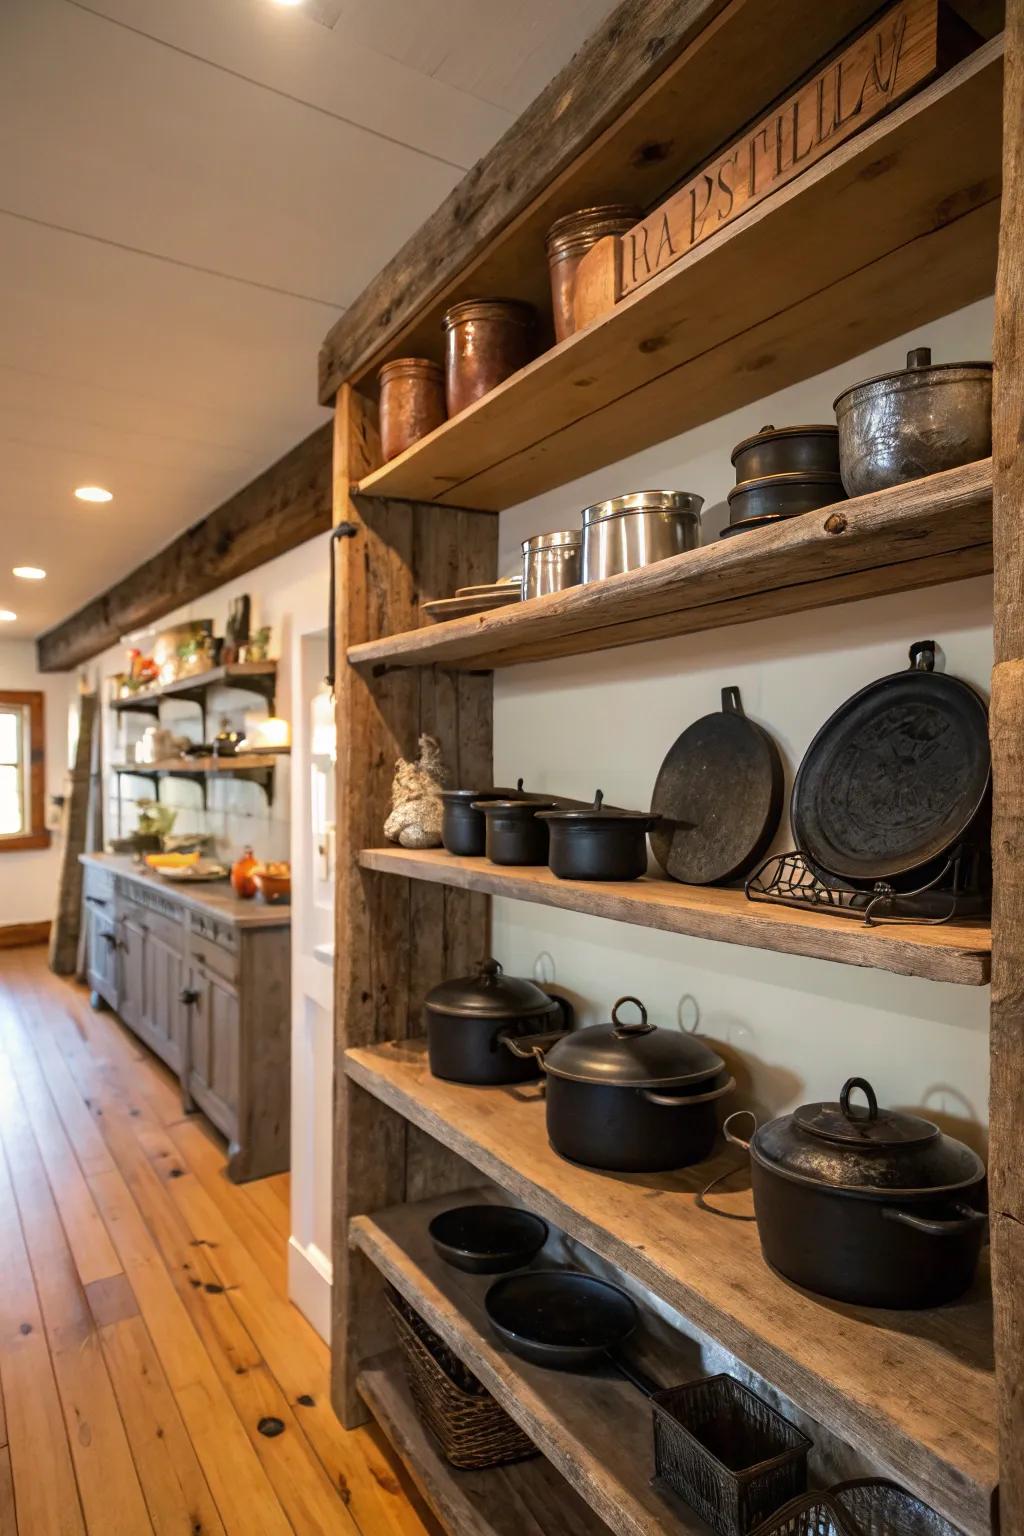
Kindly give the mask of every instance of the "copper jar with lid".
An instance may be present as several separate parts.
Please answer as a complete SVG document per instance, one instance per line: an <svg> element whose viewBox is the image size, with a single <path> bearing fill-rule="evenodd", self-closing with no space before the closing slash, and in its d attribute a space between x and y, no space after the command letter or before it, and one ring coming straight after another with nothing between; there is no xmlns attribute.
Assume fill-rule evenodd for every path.
<svg viewBox="0 0 1024 1536"><path fill-rule="evenodd" d="M448 415L453 416L475 402L528 362L532 358L535 312L531 306L520 301L471 299L455 304L446 312L443 322L446 338L445 383Z"/></svg>
<svg viewBox="0 0 1024 1536"><path fill-rule="evenodd" d="M379 371L380 397L380 429L382 458L384 462L390 461L443 423L446 418L444 372L439 364L424 358L399 358L384 364Z"/></svg>
<svg viewBox="0 0 1024 1536"><path fill-rule="evenodd" d="M575 332L574 299L576 273L583 256L600 240L609 235L623 235L639 221L642 215L638 208L624 204L608 204L579 210L559 218L549 229L546 240L556 341L560 341Z"/></svg>

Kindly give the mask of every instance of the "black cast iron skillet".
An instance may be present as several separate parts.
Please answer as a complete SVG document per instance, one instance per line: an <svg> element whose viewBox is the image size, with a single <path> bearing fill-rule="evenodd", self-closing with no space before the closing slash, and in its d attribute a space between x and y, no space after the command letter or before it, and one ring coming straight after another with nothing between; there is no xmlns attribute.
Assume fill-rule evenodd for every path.
<svg viewBox="0 0 1024 1536"><path fill-rule="evenodd" d="M866 888L885 880L900 890L939 876L950 854L984 824L991 769L986 705L966 682L934 671L935 643L925 640L910 646L910 668L868 685L843 704L818 731L801 762L792 791L791 818L796 844L818 871Z"/></svg>
<svg viewBox="0 0 1024 1536"><path fill-rule="evenodd" d="M649 1398L662 1389L621 1352L621 1347L637 1328L640 1313L626 1291L586 1273L567 1270L536 1270L499 1279L488 1291L484 1302L492 1327L514 1353L531 1362L560 1370L581 1370L600 1363L612 1365Z"/></svg>
<svg viewBox="0 0 1024 1536"><path fill-rule="evenodd" d="M723 688L721 711L698 719L677 738L661 765L653 792L651 810L659 818L649 837L655 858L669 876L687 884L717 884L732 880L752 869L765 854L778 826L782 810L784 783L783 764L772 736L743 713L738 687Z"/></svg>
<svg viewBox="0 0 1024 1536"><path fill-rule="evenodd" d="M428 1229L438 1255L452 1266L469 1273L496 1274L524 1267L532 1261L547 1240L548 1226L542 1219L523 1209L485 1204L455 1207L433 1217Z"/></svg>

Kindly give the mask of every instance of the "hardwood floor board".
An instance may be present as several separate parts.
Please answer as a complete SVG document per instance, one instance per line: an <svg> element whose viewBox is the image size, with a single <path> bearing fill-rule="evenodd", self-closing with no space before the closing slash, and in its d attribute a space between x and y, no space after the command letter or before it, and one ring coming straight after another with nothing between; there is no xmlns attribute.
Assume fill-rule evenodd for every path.
<svg viewBox="0 0 1024 1536"><path fill-rule="evenodd" d="M0 1536L18 1536L13 1478L9 1451L5 1443L0 1449Z"/></svg>
<svg viewBox="0 0 1024 1536"><path fill-rule="evenodd" d="M182 1161L197 1178L235 1232L259 1264L282 1298L287 1298L287 1230L282 1234L282 1221L268 1219L263 1203L254 1195L262 1181L233 1186L224 1173L224 1155L203 1123L191 1116L166 1130ZM279 1201L271 1195L269 1202L278 1213L281 1209Z"/></svg>

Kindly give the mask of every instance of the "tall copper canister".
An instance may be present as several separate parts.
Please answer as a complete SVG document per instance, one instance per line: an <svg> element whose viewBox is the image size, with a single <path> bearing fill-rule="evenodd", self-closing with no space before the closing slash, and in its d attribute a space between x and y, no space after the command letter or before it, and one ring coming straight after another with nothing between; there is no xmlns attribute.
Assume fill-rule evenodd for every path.
<svg viewBox="0 0 1024 1536"><path fill-rule="evenodd" d="M474 300L457 303L446 312L443 323L446 336L446 360L445 379L448 415L452 417L479 399L528 362L533 355L535 312L530 305L514 300Z"/></svg>
<svg viewBox="0 0 1024 1536"><path fill-rule="evenodd" d="M444 373L440 365L428 359L418 358L399 358L384 364L379 372L381 453L384 462L393 459L446 420Z"/></svg>
<svg viewBox="0 0 1024 1536"><path fill-rule="evenodd" d="M623 204L610 204L578 210L559 219L549 229L546 240L556 340L561 341L575 330L573 303L577 269L583 256L601 239L609 235L623 235L642 218L639 208Z"/></svg>

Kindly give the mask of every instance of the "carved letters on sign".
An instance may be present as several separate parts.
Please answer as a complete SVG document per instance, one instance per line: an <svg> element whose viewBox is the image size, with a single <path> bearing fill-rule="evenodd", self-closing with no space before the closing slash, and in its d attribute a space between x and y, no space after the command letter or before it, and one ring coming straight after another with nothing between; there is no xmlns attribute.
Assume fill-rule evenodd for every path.
<svg viewBox="0 0 1024 1536"><path fill-rule="evenodd" d="M936 72L939 66L939 0L900 0L818 73L621 239L618 297L625 297L772 191L787 182L894 105Z"/></svg>

